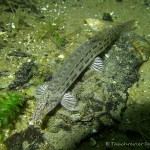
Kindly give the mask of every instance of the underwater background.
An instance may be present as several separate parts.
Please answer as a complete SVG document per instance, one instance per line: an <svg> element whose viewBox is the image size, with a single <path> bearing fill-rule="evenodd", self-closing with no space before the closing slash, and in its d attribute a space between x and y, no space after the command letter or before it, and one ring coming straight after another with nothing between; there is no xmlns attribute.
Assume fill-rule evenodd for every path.
<svg viewBox="0 0 150 150"><path fill-rule="evenodd" d="M48 150L59 149L68 150L72 149L81 150L86 149L88 150L111 149L115 150L120 149L150 149L150 62L149 58L150 52L150 0L144 0L71 0L0 0L0 150L21 150L19 149L28 150ZM28 124L35 109L36 102L35 93L37 86L47 82L51 80L53 75L61 66L65 61L78 47L84 43L99 31L104 32L116 25L131 20L135 20L137 26L130 33L122 36L104 53L101 56L104 61L104 73L96 73L88 70L80 77L71 90L83 104L83 108L79 113L75 114L70 113L60 106L51 114L46 118L47 123L45 123L39 128L34 128ZM118 64L120 59L122 63Z"/></svg>

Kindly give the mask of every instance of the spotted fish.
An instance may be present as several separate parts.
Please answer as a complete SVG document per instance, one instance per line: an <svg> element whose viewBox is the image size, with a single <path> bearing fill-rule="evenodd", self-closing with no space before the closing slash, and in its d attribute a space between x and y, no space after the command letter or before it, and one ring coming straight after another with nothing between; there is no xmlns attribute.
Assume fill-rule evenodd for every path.
<svg viewBox="0 0 150 150"><path fill-rule="evenodd" d="M86 42L74 51L71 55L54 75L52 80L46 84L44 85L39 86L36 93L38 98L36 105L35 111L32 117L32 122L31 120L32 124L33 122L37 124L42 122L43 118L60 103L67 109L71 111L76 111L77 109L77 101L75 97L71 94L70 93L66 93L68 89L82 72L93 62L92 66L91 67L95 69L97 71L101 70L102 66L102 62L100 58L96 57L101 53L114 41L124 32L133 27L134 21L135 20L130 20L130 21L120 24L112 28L112 29L105 33L99 32Z"/></svg>

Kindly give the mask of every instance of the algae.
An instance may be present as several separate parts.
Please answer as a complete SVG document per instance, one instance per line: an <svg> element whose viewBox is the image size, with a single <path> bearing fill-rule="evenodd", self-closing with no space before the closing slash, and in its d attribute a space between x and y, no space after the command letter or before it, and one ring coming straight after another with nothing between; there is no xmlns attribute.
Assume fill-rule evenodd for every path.
<svg viewBox="0 0 150 150"><path fill-rule="evenodd" d="M25 101L23 97L24 96L20 94L22 93L12 92L8 92L6 93L0 94L0 141L4 140L6 137L5 132L3 132L3 128L4 129L8 128L8 124L10 128L12 125L10 124L15 124L14 121L20 113L21 111L21 109Z"/></svg>
<svg viewBox="0 0 150 150"><path fill-rule="evenodd" d="M8 124L9 121L10 123L10 119L14 118L17 112L18 113L20 110L20 108L18 108L22 106L24 101L21 95L18 93L10 92L12 93L8 93L2 94L0 96L0 107L1 107L0 111L1 109L0 113L1 127L3 128L7 126Z"/></svg>

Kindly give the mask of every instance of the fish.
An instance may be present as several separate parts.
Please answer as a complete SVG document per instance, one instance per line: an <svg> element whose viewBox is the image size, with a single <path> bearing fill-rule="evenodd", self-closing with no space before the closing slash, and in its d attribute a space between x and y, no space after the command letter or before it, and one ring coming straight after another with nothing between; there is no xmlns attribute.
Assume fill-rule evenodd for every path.
<svg viewBox="0 0 150 150"><path fill-rule="evenodd" d="M107 32L103 32L103 33L100 31L83 44L76 49L58 70L54 75L52 79L52 80L45 84L41 85L37 88L36 95L37 99L36 103L36 107L31 120L30 124L41 124L46 115L54 109L59 103L67 109L67 110L72 111L78 111L78 106L77 108L78 102L76 98L76 97L69 92L67 92L68 89L85 69L90 65L94 70L99 71L102 69L103 65L101 58L96 56L100 54L118 38L123 33L127 31L132 29L133 26L135 21L131 20L117 25L111 29Z"/></svg>

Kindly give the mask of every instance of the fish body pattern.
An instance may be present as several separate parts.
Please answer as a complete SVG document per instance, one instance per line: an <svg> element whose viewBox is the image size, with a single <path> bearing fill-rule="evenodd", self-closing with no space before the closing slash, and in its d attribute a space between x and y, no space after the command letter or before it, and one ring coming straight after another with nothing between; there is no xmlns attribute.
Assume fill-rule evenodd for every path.
<svg viewBox="0 0 150 150"><path fill-rule="evenodd" d="M76 103L74 99L68 95L67 98L63 98L63 97L68 89L77 78L83 71L86 68L93 62L97 55L101 53L114 41L124 32L127 31L133 27L134 21L132 20L118 25L114 27L106 33L99 32L86 42L74 51L70 56L64 63L60 68L54 75L52 80L45 85L40 86L37 90L37 95L38 99L36 104L36 108L34 113L32 117L32 121L37 124L37 123L41 123L43 119L46 115L48 113L52 110L61 102L62 105L68 109L72 111L75 111L74 107Z"/></svg>

